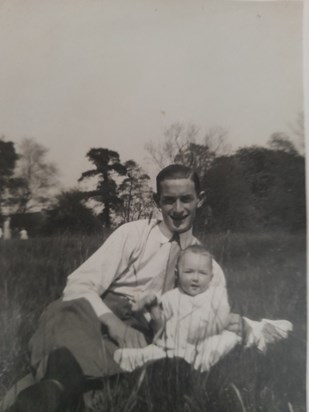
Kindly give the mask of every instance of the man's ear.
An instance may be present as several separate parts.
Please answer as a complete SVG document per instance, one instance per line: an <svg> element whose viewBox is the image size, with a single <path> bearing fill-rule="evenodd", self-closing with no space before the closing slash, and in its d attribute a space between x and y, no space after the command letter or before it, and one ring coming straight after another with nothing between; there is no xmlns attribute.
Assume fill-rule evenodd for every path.
<svg viewBox="0 0 309 412"><path fill-rule="evenodd" d="M200 208L204 203L206 199L206 195L204 191L201 191L198 196L198 200L199 199L197 204L197 208Z"/></svg>

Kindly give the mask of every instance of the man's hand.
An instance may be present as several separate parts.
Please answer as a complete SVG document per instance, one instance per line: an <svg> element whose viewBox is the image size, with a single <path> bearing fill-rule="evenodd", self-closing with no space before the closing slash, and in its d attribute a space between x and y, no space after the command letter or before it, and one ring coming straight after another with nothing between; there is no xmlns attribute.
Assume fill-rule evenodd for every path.
<svg viewBox="0 0 309 412"><path fill-rule="evenodd" d="M234 313L230 313L229 316L228 323L225 329L229 331L233 332L242 338L243 336L243 321L242 317L238 314Z"/></svg>
<svg viewBox="0 0 309 412"><path fill-rule="evenodd" d="M143 334L127 325L117 317L117 316L110 312L105 314L100 317L101 322L107 327L108 333L111 339L117 343L119 347L136 348L141 348L147 346L147 343Z"/></svg>

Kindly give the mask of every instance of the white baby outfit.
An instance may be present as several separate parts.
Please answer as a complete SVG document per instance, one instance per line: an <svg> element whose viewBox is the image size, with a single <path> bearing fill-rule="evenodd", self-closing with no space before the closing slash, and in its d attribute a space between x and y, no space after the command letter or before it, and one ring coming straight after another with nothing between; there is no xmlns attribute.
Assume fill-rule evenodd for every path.
<svg viewBox="0 0 309 412"><path fill-rule="evenodd" d="M240 339L236 334L223 330L228 322L228 316L230 312L226 289L224 286L211 286L204 292L195 296L187 295L178 288L171 290L162 296L161 300L165 322L163 334L152 344L142 349L130 348L119 349L115 353L114 358L124 370L131 371L149 362L166 357L181 357L201 371L207 370L238 343Z"/></svg>
<svg viewBox="0 0 309 412"><path fill-rule="evenodd" d="M194 296L187 295L177 288L168 292L161 297L163 312L166 321L163 333L160 337L156 338L154 343L143 348L127 348L115 350L114 358L124 371L132 371L144 365L166 357L172 358L177 357L182 358L192 365L195 369L202 372L207 371L224 356L232 350L242 340L239 336L232 332L224 330L228 322L228 317L230 310L225 286L218 284L215 279L204 293ZM293 329L291 322L283 320L276 321L264 319L260 322L253 321L244 317L244 326L246 330L245 347L255 346L264 353L269 344L288 337L288 333Z"/></svg>

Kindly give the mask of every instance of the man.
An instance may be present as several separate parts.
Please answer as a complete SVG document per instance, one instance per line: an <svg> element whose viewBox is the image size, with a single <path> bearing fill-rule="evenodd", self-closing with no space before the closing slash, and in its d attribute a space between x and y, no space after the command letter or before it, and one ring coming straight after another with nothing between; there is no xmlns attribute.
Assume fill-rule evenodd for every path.
<svg viewBox="0 0 309 412"><path fill-rule="evenodd" d="M118 365L113 360L113 354L117 347L144 347L151 339L151 332L145 319L132 313L131 306L133 302L149 291L161 293L174 287L174 270L178 251L199 241L192 235L192 228L197 209L202 205L203 200L198 177L192 170L184 166L175 164L165 168L157 175L157 192L154 198L157 205L162 214L162 221L152 220L143 220L126 224L117 229L93 255L69 276L62 298L49 306L41 318L39 326L30 343L32 365L36 372L36 379L41 381L22 392L17 399L17 411L37 411L41 410L56 412L64 403L68 402L84 389L85 377L98 377L109 376L120 372ZM224 281L224 275L218 264L214 261L214 269ZM237 331L239 322L235 317L235 326Z"/></svg>

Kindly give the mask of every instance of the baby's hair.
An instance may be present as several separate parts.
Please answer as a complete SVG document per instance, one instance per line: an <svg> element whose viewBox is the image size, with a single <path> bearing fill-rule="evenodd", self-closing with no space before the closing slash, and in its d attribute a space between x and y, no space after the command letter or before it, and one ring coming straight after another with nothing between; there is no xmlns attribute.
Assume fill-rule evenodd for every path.
<svg viewBox="0 0 309 412"><path fill-rule="evenodd" d="M212 268L212 261L213 257L211 253L202 245L196 244L197 245L192 245L182 250L179 255L178 258L176 267L178 268L179 263L182 258L186 253L190 252L196 254L206 256L209 260Z"/></svg>

